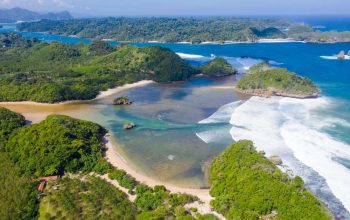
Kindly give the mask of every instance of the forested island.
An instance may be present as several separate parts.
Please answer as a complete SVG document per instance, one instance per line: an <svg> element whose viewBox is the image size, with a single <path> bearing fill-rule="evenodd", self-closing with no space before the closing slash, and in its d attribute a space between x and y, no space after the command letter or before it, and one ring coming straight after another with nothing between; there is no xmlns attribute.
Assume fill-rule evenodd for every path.
<svg viewBox="0 0 350 220"><path fill-rule="evenodd" d="M318 87L313 84L312 81L307 78L299 76L291 72L286 69L280 68L272 68L265 62L252 66L247 75L239 80L235 86L236 90L242 93L253 95L268 97L273 96L280 96L298 98L313 98L317 97L320 91Z"/></svg>
<svg viewBox="0 0 350 220"><path fill-rule="evenodd" d="M219 57L216 58L206 64L202 66L202 73L208 76L220 77L223 76L232 75L237 73L237 70L223 58Z"/></svg>
<svg viewBox="0 0 350 220"><path fill-rule="evenodd" d="M142 18L111 17L107 18L75 19L58 21L46 20L42 20L38 22L31 22L21 23L17 25L17 29L21 31L38 32L47 32L55 34L97 39L112 39L116 41L145 42L151 41L170 42L186 42L195 44L205 42L225 43L240 42L255 42L261 39L281 39L321 43L346 42L350 42L350 32L342 32L332 31L322 32L314 29L308 25L298 23L283 19L242 18L219 17L199 18L158 18L154 17L150 18Z"/></svg>
<svg viewBox="0 0 350 220"><path fill-rule="evenodd" d="M218 219L215 215L198 213L196 208L189 208L185 205L198 201L196 195L173 193L169 192L164 186L151 187L141 183L124 171L113 167L103 158L104 145L102 140L106 130L97 124L60 115L53 115L38 124L26 125L25 118L21 115L10 111L4 108L0 108L0 136L1 140L0 156L1 160L0 179L1 186L0 213L2 217L14 219L88 218L92 216L102 219L191 219L212 220ZM292 178L282 172L261 154L257 153L251 141L240 141L230 147L212 161L210 180L212 185L210 192L213 197L212 204L216 211L224 215L228 219L257 219L270 216L279 219L331 219L326 207L308 191L304 187L300 177ZM46 189L37 189L38 176L61 175L55 182L47 182ZM110 183L117 180L118 185Z"/></svg>

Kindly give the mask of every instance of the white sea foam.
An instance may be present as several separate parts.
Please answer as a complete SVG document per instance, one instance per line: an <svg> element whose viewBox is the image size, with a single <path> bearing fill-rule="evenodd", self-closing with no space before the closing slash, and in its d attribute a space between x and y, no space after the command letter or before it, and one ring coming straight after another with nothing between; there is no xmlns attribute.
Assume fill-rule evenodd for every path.
<svg viewBox="0 0 350 220"><path fill-rule="evenodd" d="M237 102L230 103L223 106L218 109L217 111L207 118L198 122L200 124L219 123L227 123L230 121L232 112L243 102L241 101L235 101Z"/></svg>
<svg viewBox="0 0 350 220"><path fill-rule="evenodd" d="M201 59L206 58L205 56L194 54L179 53L175 53L178 55L182 58L185 59Z"/></svg>
<svg viewBox="0 0 350 220"><path fill-rule="evenodd" d="M332 55L334 56L319 56L323 59L334 60L338 60L338 59L337 55ZM345 59L344 57L345 60L350 60L350 56L345 55Z"/></svg>
<svg viewBox="0 0 350 220"><path fill-rule="evenodd" d="M343 204L347 210L350 210L350 195L349 191L350 181L350 170L344 166L336 162L333 158L339 158L350 159L350 146L334 139L325 133L318 130L317 123L324 124L321 118L314 116L314 111L327 105L327 99L322 98L305 100L288 98L268 98L253 97L236 108L232 114L231 123L233 126L230 132L234 140L247 139L252 139L258 150L264 150L268 156L274 154L280 155L284 161L286 165L292 168L298 166L289 158L293 155L302 163L316 171L319 175L323 177L333 193ZM303 175L302 173L296 175Z"/></svg>
<svg viewBox="0 0 350 220"><path fill-rule="evenodd" d="M263 61L264 60L258 59L257 59L246 57L225 57L226 60L233 66L240 71L244 71L243 72L247 70L251 67Z"/></svg>

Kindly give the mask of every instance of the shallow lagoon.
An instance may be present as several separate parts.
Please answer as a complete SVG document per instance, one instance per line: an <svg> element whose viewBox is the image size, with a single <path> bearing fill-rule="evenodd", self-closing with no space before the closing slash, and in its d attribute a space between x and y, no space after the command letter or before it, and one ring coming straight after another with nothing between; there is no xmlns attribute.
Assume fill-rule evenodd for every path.
<svg viewBox="0 0 350 220"><path fill-rule="evenodd" d="M97 122L111 130L115 143L118 143L119 153L136 169L156 178L186 186L199 187L207 186L205 175L207 161L236 139L247 138L254 140L260 149L280 153L286 163L292 167L295 174L302 176L306 183L306 186L322 199L339 219L350 218L344 206L350 207L350 192L348 188L350 177L350 92L350 61L329 60L321 57L335 55L341 50L350 50L350 43L328 44L275 43L217 45L146 44L145 44L137 44L139 46L160 45L171 49L176 52L189 55L193 54L198 58L189 60L193 65L199 65L215 56L223 56L239 69L244 70L259 59L270 60L275 66L284 67L310 78L322 89L322 97L313 101L302 103L296 100L271 100L262 102L258 99L240 96L226 86L232 86L235 80L231 77L220 79L195 78L187 82L164 85L154 84L130 90L117 95L127 95L135 101L134 105L126 107L118 107L110 105L114 96L102 100L58 106L45 106L17 105L7 106L12 109L32 116L34 121L41 119L42 114L59 113ZM49 41L56 40L68 43L89 42L84 39L63 37L38 33L22 33L28 37L37 37ZM198 124L198 122L208 117L218 110L219 123ZM241 99L246 100L237 108L235 103L229 106L229 111L220 112L220 107ZM136 129L129 131L122 130L122 125L129 120L137 124ZM257 108L260 112L248 111ZM330 167L334 167L331 172L326 170ZM297 128L295 123L304 126Z"/></svg>

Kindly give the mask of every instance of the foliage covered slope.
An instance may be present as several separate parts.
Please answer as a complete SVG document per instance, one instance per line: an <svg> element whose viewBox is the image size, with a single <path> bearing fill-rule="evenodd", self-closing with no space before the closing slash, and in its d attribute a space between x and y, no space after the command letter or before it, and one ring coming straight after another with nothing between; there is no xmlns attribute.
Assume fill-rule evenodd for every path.
<svg viewBox="0 0 350 220"><path fill-rule="evenodd" d="M59 180L59 190L49 192L47 197L44 197L41 204L39 219L105 219L135 219L135 215L137 214L137 210L134 204L130 202L125 194L109 183L99 178L90 176L83 181L77 179L63 178Z"/></svg>
<svg viewBox="0 0 350 220"><path fill-rule="evenodd" d="M0 147L8 136L12 131L25 125L25 120L23 116L17 113L11 111L5 108L1 107L0 108Z"/></svg>
<svg viewBox="0 0 350 220"><path fill-rule="evenodd" d="M215 59L204 65L201 69L202 73L209 76L214 76L218 77L223 76L235 74L237 71L233 68L231 64L230 64L223 58L215 58Z"/></svg>
<svg viewBox="0 0 350 220"><path fill-rule="evenodd" d="M169 82L179 80L184 80L199 72L190 66L187 62L183 60L177 55L168 49L157 47L150 47L140 48L124 45L117 47L112 47L104 42L94 42L88 45L83 44L73 45L68 45L56 42L49 44L35 40L28 40L14 34L0 34L0 38L3 47L0 48L0 101L21 101L28 100L40 102L56 102L70 100L85 100L95 98L99 93L99 91L144 79L149 79L158 82Z"/></svg>
<svg viewBox="0 0 350 220"><path fill-rule="evenodd" d="M37 124L29 125L22 128L10 135L5 148L9 154L11 159L24 170L37 176L45 176L59 174L66 172L73 172L82 171L89 172L93 171L98 172L102 172L109 168L108 163L103 158L101 140L106 131L100 126L91 122L74 119L67 116L52 115L45 120Z"/></svg>
<svg viewBox="0 0 350 220"><path fill-rule="evenodd" d="M10 160L9 155L4 150L4 145L9 135L17 129L21 128L25 123L24 117L21 115L0 107L0 187L0 219L31 219L35 218L37 211L37 203L35 197L36 190L35 189L35 182L31 179L29 175L23 173L19 167Z"/></svg>
<svg viewBox="0 0 350 220"><path fill-rule="evenodd" d="M55 34L76 35L80 37L95 38L111 38L118 41L124 41L143 42L155 40L169 42L177 42L186 41L196 43L207 41L253 41L260 38L277 38L286 36L279 30L290 26L290 22L284 20L272 19L227 18L153 18L129 18L121 17L119 18L76 19L64 21L54 21L44 20L33 23L24 23L18 24L17 28L22 31L30 31L39 32L48 31Z"/></svg>
<svg viewBox="0 0 350 220"><path fill-rule="evenodd" d="M291 178L286 174L281 172L273 163L268 160L261 154L257 153L251 141L243 140L234 144L229 147L211 162L210 174L211 188L210 193L215 199L211 202L216 211L225 215L229 219L258 219L263 216L272 214L274 210L277 214L276 219L290 220L301 219L313 219L317 220L328 219L332 219L323 204L304 188L301 177Z"/></svg>
<svg viewBox="0 0 350 220"><path fill-rule="evenodd" d="M263 71L253 67L253 73L245 76L237 82L236 87L239 91L249 94L266 96L275 95L287 96L299 98L315 97L319 94L319 89L308 79L297 75L293 73L288 71L287 69L277 68L268 69Z"/></svg>

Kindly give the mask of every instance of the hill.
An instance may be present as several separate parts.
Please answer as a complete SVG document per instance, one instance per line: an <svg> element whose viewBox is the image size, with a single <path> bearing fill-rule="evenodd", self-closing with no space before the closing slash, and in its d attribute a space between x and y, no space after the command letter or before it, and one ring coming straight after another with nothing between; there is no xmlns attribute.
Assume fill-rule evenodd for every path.
<svg viewBox="0 0 350 220"><path fill-rule="evenodd" d="M310 98L317 97L320 91L309 79L299 76L294 73L290 72L286 69L278 68L273 68L271 69L263 63L252 67L249 72L252 73L247 75L238 81L235 87L237 91L247 94L261 96L281 96L299 98Z"/></svg>
<svg viewBox="0 0 350 220"><path fill-rule="evenodd" d="M132 83L140 80L147 79L163 83L187 79L195 74L200 72L191 66L172 51L168 49L156 46L140 48L128 45L121 45L117 47L113 47L106 43L101 41L97 41L90 44L69 45L61 43L54 42L50 44L33 39L29 40L14 34L0 34L0 41L3 45L0 49L0 101L29 101L46 102L50 103L71 100L86 100L95 98L101 91L128 83Z"/></svg>
<svg viewBox="0 0 350 220"><path fill-rule="evenodd" d="M223 214L228 219L283 219L287 220L300 219L316 219L320 220L332 219L324 205L307 190L304 188L302 179L299 177L292 178L283 172L261 154L256 151L252 142L247 140L242 140L230 146L211 162L210 175L211 188L210 193L215 198L211 203L216 211Z"/></svg>
<svg viewBox="0 0 350 220"><path fill-rule="evenodd" d="M71 19L73 18L69 12L68 11L64 11L56 13L51 13L43 14L35 12L17 7L16 8L8 9L0 9L0 23L13 23L19 21L31 21L45 19L56 20Z"/></svg>
<svg viewBox="0 0 350 220"><path fill-rule="evenodd" d="M230 64L223 58L215 58L215 59L204 65L201 69L203 74L210 76L214 76L217 77L235 74L238 71L234 69L231 64Z"/></svg>
<svg viewBox="0 0 350 220"><path fill-rule="evenodd" d="M101 39L102 38L113 39L117 41L148 42L146 41L178 42L185 41L195 43L210 41L222 42L227 41L254 41L260 38L279 38L284 36L280 30L290 26L291 22L277 19L229 18L214 17L204 18L158 18L154 17L150 18L130 18L120 17L112 18L79 19L60 21L43 20L39 22L18 24L17 29L24 31L42 32L47 31L54 34L67 35L76 35L80 37L93 38Z"/></svg>

